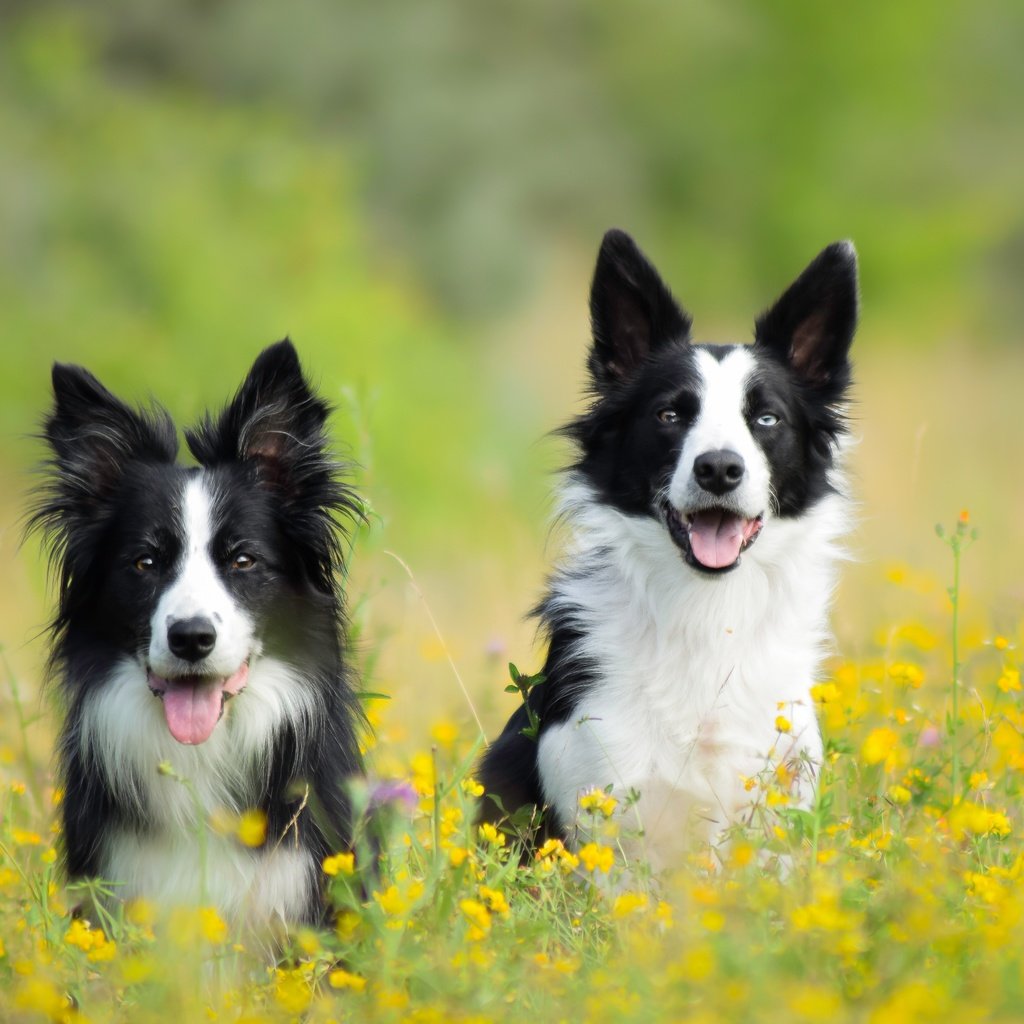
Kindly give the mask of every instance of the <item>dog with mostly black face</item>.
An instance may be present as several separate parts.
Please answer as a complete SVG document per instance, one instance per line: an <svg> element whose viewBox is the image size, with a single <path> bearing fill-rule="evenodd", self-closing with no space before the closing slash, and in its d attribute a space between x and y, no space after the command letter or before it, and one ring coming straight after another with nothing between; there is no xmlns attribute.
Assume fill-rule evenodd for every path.
<svg viewBox="0 0 1024 1024"><path fill-rule="evenodd" d="M318 920L322 907L319 866L325 855L345 847L351 826L346 781L361 770L357 731L360 715L344 650L343 561L338 519L358 517L358 505L329 449L325 425L329 409L307 383L292 345L287 339L263 351L226 409L186 433L195 466L179 465L177 432L166 411L132 409L79 366L56 364L53 369L54 406L43 427L51 455L29 524L45 533L59 586L50 665L66 712L58 750L64 863L70 880L99 877L113 883L118 894L172 904L211 903L232 919L256 926ZM266 824L266 838L251 847L209 824L251 810Z"/></svg>
<svg viewBox="0 0 1024 1024"><path fill-rule="evenodd" d="M540 732L532 739L528 707L520 707L485 755L480 769L487 817L496 820L526 804L544 809L548 831L580 841L588 835L579 799L594 789L610 791L640 826L635 853L657 870L673 864L695 843L716 843L731 826L751 818L750 780L772 776L798 807L811 803L823 748L811 694L828 636L828 611L850 513L841 468L851 370L849 353L858 315L857 265L853 245L839 242L824 249L755 325L753 344L697 344L691 338L691 321L629 235L611 230L600 248L590 299L593 341L588 360L592 403L563 430L575 445L577 457L564 476L560 497L570 545L537 613L550 643L542 682L527 697Z"/></svg>

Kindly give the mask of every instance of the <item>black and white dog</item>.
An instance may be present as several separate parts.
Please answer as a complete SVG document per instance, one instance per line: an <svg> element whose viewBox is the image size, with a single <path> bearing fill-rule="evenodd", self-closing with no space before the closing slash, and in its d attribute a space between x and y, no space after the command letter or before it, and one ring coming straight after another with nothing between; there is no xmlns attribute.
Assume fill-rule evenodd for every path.
<svg viewBox="0 0 1024 1024"><path fill-rule="evenodd" d="M593 403L564 430L579 454L565 476L561 499L572 539L569 553L537 611L550 642L543 683L530 690L530 705L540 721L537 741L523 734L529 718L521 706L484 757L480 780L507 813L527 804L547 807L548 826L571 835L582 825L577 801L586 790L609 788L639 821L640 852L655 869L671 864L694 840L715 841L752 803L747 781L777 767L794 804L810 802L823 749L810 692L828 636L827 614L849 514L841 477L844 413L851 373L848 354L859 313L856 256L850 243L831 244L756 322L753 346L693 344L690 321L629 235L611 230L599 253L590 299L593 336L589 365Z"/></svg>
<svg viewBox="0 0 1024 1024"><path fill-rule="evenodd" d="M120 401L80 366L53 366L54 407L43 429L52 454L30 524L45 531L60 587L50 666L67 709L58 754L63 800L63 856L70 879L97 876L118 884L120 893L172 903L210 902L235 919L258 925L316 919L321 903L318 868L324 855L345 845L350 827L346 780L361 770L357 731L360 714L344 657L343 561L336 518L358 516L358 506L328 449L325 427L328 408L304 379L294 347L286 340L264 350L226 410L185 435L198 466L179 466L175 425L163 410L140 411ZM267 839L255 849L207 826L212 817L251 809L264 812Z"/></svg>

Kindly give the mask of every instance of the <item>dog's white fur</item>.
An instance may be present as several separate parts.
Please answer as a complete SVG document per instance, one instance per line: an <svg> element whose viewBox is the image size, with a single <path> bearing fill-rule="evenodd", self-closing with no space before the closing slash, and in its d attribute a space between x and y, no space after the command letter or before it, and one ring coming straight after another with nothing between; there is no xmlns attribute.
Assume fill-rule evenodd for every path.
<svg viewBox="0 0 1024 1024"><path fill-rule="evenodd" d="M186 547L177 579L163 592L152 617L149 651L150 666L158 675L169 676L192 670L207 675L231 676L252 654L257 653L253 621L232 598L222 581L213 562L210 547L214 530L211 518L212 501L203 476L198 474L185 488L182 512ZM168 645L168 630L175 623L197 616L205 617L215 625L217 636L215 647L198 667L177 658Z"/></svg>
<svg viewBox="0 0 1024 1024"><path fill-rule="evenodd" d="M211 503L200 475L186 487L183 513L186 526L187 549L178 578L172 582L154 612L148 657L159 672L182 665L167 648L167 629L176 620L201 614L217 623L217 644L203 664L205 672L231 674L247 658L251 658L246 687L226 704L222 719L204 744L184 745L170 735L160 701L150 690L144 657L125 658L105 686L88 695L82 711L78 740L84 762L105 775L110 788L148 820L152 833L141 838L129 829L113 831L103 839L101 875L117 884L122 895L143 894L169 904L212 903L237 919L293 921L300 917L317 877L310 855L289 842L289 834L267 840L277 848L258 857L234 840L206 828L211 819L244 811L258 795L250 789L269 772L270 746L283 721L291 723L300 744L321 712L316 695L297 672L276 659L260 656L251 621L220 582L210 558Z"/></svg>
<svg viewBox="0 0 1024 1024"><path fill-rule="evenodd" d="M575 653L596 669L579 706L566 722L548 727L540 736L538 757L545 798L562 821L583 823L577 805L583 791L608 786L625 806L636 793L635 815L642 839L637 852L656 870L679 862L679 854L700 838L714 843L725 829L742 818L752 799L743 782L785 762L795 769L794 804L809 806L823 747L810 691L829 638L827 615L850 513L837 468L831 478L838 490L795 519L770 518L768 467L741 414L743 383L753 364L750 355L740 348L718 363L704 352L699 355L704 387L701 416L689 434L670 486L670 497L681 507L691 484L694 457L710 448L729 448L743 455L749 475L741 500L752 515L765 510L765 527L736 570L711 578L684 565L663 524L652 518L629 516L600 501L581 478L570 475L562 492L563 517L573 531L564 571L553 580L551 606L579 627L582 638ZM782 735L775 725L780 714L793 724L790 732Z"/></svg>

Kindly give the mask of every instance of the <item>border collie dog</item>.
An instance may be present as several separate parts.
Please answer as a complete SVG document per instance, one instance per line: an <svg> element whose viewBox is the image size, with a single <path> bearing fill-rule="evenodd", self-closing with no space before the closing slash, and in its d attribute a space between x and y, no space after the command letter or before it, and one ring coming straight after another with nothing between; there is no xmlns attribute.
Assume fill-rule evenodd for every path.
<svg viewBox="0 0 1024 1024"><path fill-rule="evenodd" d="M562 512L571 533L569 551L537 612L550 643L543 683L530 690L528 701L540 724L537 740L522 732L530 723L525 706L516 711L481 763L481 781L495 801L483 813L493 819L527 804L546 808L546 828L572 838L587 830L578 810L581 795L595 788L613 792L639 826L641 841L633 851L656 870L672 864L695 842L713 842L748 815L752 797L744 782L781 766L796 806L811 802L823 749L810 692L828 636L827 614L849 513L840 471L850 370L848 356L858 312L857 258L850 243L836 243L823 250L755 325L753 345L693 344L690 320L628 234L611 230L600 248L590 299L593 340L588 362L593 403L563 430L578 451L562 487Z"/></svg>
<svg viewBox="0 0 1024 1024"><path fill-rule="evenodd" d="M320 912L319 865L324 855L345 845L350 829L346 779L361 770L356 728L360 715L343 655L342 553L336 517L358 517L358 506L328 451L325 425L328 409L304 379L294 347L287 339L263 351L229 406L185 435L198 466L178 465L176 429L165 411L137 411L117 398L81 367L56 363L53 370L54 407L43 428L52 456L29 524L44 531L59 584L59 603L52 625L51 668L67 710L58 750L65 868L71 880L96 876L117 884L119 894L171 903L211 902L232 918L255 925L315 920ZM266 840L256 849L207 826L218 814L260 810L267 820Z"/></svg>

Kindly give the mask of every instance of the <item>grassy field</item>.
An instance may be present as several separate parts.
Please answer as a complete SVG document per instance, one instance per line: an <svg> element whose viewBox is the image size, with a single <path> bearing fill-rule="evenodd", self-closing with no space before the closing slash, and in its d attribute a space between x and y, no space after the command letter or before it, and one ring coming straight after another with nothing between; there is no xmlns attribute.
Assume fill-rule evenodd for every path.
<svg viewBox="0 0 1024 1024"><path fill-rule="evenodd" d="M837 652L815 693L830 752L816 806L810 812L789 808L780 778L750 779L755 814L722 855L699 849L672 876L651 882L640 864L624 865L617 841L631 830L630 810L594 796L601 840L573 853L555 845L525 865L505 837L472 827L476 792L470 769L482 741L458 675L487 732L493 735L515 700L503 692L508 659L530 668L538 656L520 615L538 589L545 558L540 487L532 509L476 506L503 541L492 547L474 531L424 542L392 525L414 511L414 498L384 487L369 451L365 487L384 518L357 541L350 587L368 688L391 695L369 708L376 732L366 740L373 779L405 783L387 820L378 871L340 856L325 863L337 912L333 930L290 935L288 959L272 967L258 939L234 932L211 908L171 911L134 903L83 924L66 915L84 893L64 888L55 868L55 804L48 759L55 720L38 686L43 641L18 642L7 651L0 744L0 978L5 1020L186 1021L590 1019L912 1021L1017 1019L1024 983L1017 935L1024 910L1019 877L1024 861L1019 806L1024 757L1024 717L1020 705L1021 583L1005 550L1021 495L990 485L1011 448L1008 362L948 353L921 383L921 360L874 349L862 359L855 474L863 515L836 614ZM5 621L16 638L44 619L44 587L34 549L13 550L13 526L2 543L7 566ZM488 369L506 381L542 355L565 319L552 312L527 351ZM544 383L539 400L553 417L559 394L572 394L575 369L567 358ZM944 403L969 372L974 425L966 432ZM260 821L216 822L249 843L260 838ZM534 450L537 473L557 455ZM946 513L942 539L933 530L936 508ZM359 436L350 407L340 426ZM955 553L963 559L954 606Z"/></svg>
<svg viewBox="0 0 1024 1024"><path fill-rule="evenodd" d="M878 635L860 659L836 658L816 694L829 752L816 805L809 812L787 807L785 780L770 776L748 780L755 812L722 854L699 850L670 877L652 883L639 864L624 865L617 843L632 828L629 809L598 793L591 802L599 839L572 853L552 842L525 865L502 834L472 826L477 789L469 771L480 738L450 719L437 719L407 742L400 709L375 701L369 755L379 774L404 781L381 828L383 853L376 868L340 853L324 863L337 913L333 930L290 935L288 960L270 967L257 939L233 933L211 908L169 911L135 902L86 923L69 919L66 908L85 894L67 891L55 876L53 811L60 798L26 740L25 704L14 700L0 739L4 810L0 871L0 972L9 1020L485 1020L509 1018L615 1020L863 1020L872 1022L1017 1019L1022 995L1021 951L1015 940L1024 908L1019 878L1024 860L1018 807L1024 750L1018 633L996 633L953 588L946 613L878 623ZM959 561L972 559L974 529L966 511L932 543L945 551L943 577L954 581ZM908 597L942 591L941 581L893 566L885 587ZM245 843L261 840L260 820L218 822Z"/></svg>
<svg viewBox="0 0 1024 1024"><path fill-rule="evenodd" d="M0 867L0 1022L610 1020L915 1022L1020 1020L1024 983L1024 821L1022 817L1024 586L1021 561L1021 255L1020 4L887 5L640 5L639 12L608 0L498 5L500 15L444 0L412 15L407 4L140 4L49 1L0 5ZM587 336L586 293L598 238L612 224L632 229L695 317L701 340L748 339L751 317L827 242L850 235L860 248L863 276L851 482L860 510L833 616L836 647L815 694L830 753L814 809L788 807L783 778L749 779L754 815L719 855L703 849L656 882L619 852L631 810L593 796L599 841L575 852L553 845L525 864L502 836L474 829L473 760L516 704L504 690L510 661L534 671L543 659L525 615L560 544L549 532L551 473L566 454L547 434L576 410ZM58 716L42 685L51 594L36 542L19 543L52 360L81 362L130 401L161 400L183 424L227 400L260 348L288 333L336 414L331 425L373 514L353 544L349 582L355 653L366 690L389 696L369 707L367 801L384 781L396 798L384 821L379 865L339 853L324 864L335 908L331 929L289 935L281 960L208 909L120 905L83 923L67 913L89 893L67 889L57 871L52 752ZM263 838L260 819L211 822L249 844Z"/></svg>

